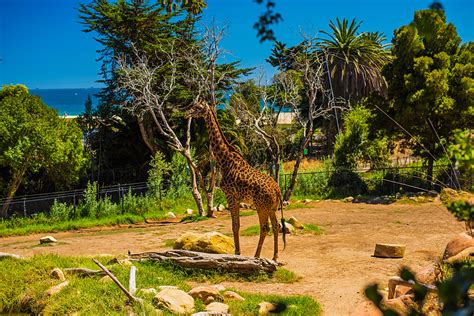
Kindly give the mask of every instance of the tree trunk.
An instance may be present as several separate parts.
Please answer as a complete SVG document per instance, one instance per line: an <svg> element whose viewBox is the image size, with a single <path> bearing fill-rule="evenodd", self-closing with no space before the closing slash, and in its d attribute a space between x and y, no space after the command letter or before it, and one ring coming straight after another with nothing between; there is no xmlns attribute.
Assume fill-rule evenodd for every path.
<svg viewBox="0 0 474 316"><path fill-rule="evenodd" d="M209 188L204 192L206 192L207 204L207 217L213 217L213 210L214 196L217 179L217 170L215 162L211 161L210 174L210 179Z"/></svg>
<svg viewBox="0 0 474 316"><path fill-rule="evenodd" d="M203 206L202 197L199 191L198 186L196 171L193 166L193 162L189 150L185 150L181 152L186 159L187 160L191 178L192 193L194 200L195 200L199 215L202 216L204 212Z"/></svg>
<svg viewBox="0 0 474 316"><path fill-rule="evenodd" d="M427 175L427 180L429 184L430 188L432 188L433 184L432 186L433 174L434 158L430 156L431 157L428 157Z"/></svg>
<svg viewBox="0 0 474 316"><path fill-rule="evenodd" d="M7 195L3 205L0 211L0 217L5 218L8 216L8 212L10 204L21 182L26 171L26 168L23 168L23 170L20 170L17 175L13 174L12 181L8 189Z"/></svg>
<svg viewBox="0 0 474 316"><path fill-rule="evenodd" d="M172 251L160 252L149 252L133 254L129 253L129 257L133 260L152 260L160 262L165 261L170 261L182 267L196 269L205 269L216 270L246 274L250 274L260 272L274 273L277 267L277 262L262 258L249 257L237 255L221 254L213 254L182 250L170 250Z"/></svg>
<svg viewBox="0 0 474 316"><path fill-rule="evenodd" d="M142 119L138 119L138 123L140 132L143 140L146 145L150 150L153 155L156 153L157 149L153 144L144 125L144 120Z"/></svg>

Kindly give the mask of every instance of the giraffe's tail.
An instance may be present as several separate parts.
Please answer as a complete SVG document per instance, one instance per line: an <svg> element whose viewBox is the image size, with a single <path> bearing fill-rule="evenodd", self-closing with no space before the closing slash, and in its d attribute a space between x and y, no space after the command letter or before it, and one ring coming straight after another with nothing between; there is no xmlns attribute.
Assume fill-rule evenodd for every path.
<svg viewBox="0 0 474 316"><path fill-rule="evenodd" d="M283 200L280 193L279 195L278 193L279 201L279 206L281 213L281 218L282 232L283 246L283 250L287 249L286 248L286 230L285 221L283 213Z"/></svg>

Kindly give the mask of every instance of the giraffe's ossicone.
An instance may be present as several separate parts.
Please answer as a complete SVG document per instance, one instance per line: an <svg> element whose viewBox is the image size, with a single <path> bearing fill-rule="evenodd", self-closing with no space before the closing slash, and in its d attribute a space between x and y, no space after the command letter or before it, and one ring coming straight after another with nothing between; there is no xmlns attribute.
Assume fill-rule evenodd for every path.
<svg viewBox="0 0 474 316"><path fill-rule="evenodd" d="M240 228L239 207L242 202L254 205L257 211L260 225L260 235L255 255L255 257L260 257L261 249L266 236L269 230L268 220L270 219L274 241L274 253L273 260L277 261L278 255L278 221L276 215L278 209L282 210L283 205L280 188L278 184L272 177L257 170L248 164L241 154L229 143L223 134L218 121L215 111L205 102L199 101L193 105L193 107L186 112L186 117L200 118L201 117L205 119L209 135L209 142L215 158L222 172L222 179L220 187L226 196L231 215L235 249L235 254L240 255L239 232ZM282 226L284 248L286 243L285 236L285 227ZM283 213L282 215L282 225L284 226Z"/></svg>

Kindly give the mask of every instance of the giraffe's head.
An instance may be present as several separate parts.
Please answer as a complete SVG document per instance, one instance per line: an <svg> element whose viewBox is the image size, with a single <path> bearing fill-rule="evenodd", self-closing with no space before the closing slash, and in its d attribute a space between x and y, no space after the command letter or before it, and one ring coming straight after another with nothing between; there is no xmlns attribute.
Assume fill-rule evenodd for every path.
<svg viewBox="0 0 474 316"><path fill-rule="evenodd" d="M193 104L193 106L188 110L186 112L184 116L186 119L191 118L198 118L205 117L209 108L206 102L200 100Z"/></svg>

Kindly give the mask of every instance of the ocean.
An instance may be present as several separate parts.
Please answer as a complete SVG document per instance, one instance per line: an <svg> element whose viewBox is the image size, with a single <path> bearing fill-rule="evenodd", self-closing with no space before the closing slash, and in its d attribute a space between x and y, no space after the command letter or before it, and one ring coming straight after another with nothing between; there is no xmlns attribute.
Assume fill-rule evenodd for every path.
<svg viewBox="0 0 474 316"><path fill-rule="evenodd" d="M98 100L95 95L100 92L101 88L83 88L81 89L29 89L30 94L41 97L44 103L57 110L59 115L64 116L62 115L75 116L84 113L84 105L89 94L94 108L98 105Z"/></svg>

